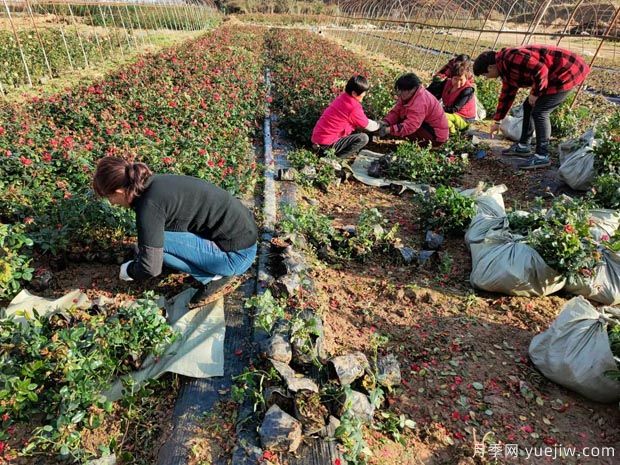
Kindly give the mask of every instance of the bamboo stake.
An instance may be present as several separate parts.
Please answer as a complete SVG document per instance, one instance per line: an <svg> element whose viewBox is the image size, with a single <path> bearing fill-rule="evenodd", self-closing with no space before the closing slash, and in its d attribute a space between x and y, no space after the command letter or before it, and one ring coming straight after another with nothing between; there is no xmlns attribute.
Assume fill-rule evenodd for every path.
<svg viewBox="0 0 620 465"><path fill-rule="evenodd" d="M18 35L6 0L3 0L5 7L14 36L17 44L19 48L22 61L27 76L28 82L30 87L32 87L32 81L29 69L26 60L22 47L21 42Z"/></svg>
<svg viewBox="0 0 620 465"><path fill-rule="evenodd" d="M70 4L67 4L73 22L76 29L76 33L78 40L79 43L82 50L85 64L85 67L88 67L89 65L88 59L85 50L82 39L79 33L79 30L77 25L77 21L75 20L75 16L73 15L73 11Z"/></svg>
<svg viewBox="0 0 620 465"><path fill-rule="evenodd" d="M45 63L48 70L49 76L52 77L52 71L50 63L42 40L37 26L34 17L30 3L28 0L25 0L28 12L32 22L35 33L43 54Z"/></svg>

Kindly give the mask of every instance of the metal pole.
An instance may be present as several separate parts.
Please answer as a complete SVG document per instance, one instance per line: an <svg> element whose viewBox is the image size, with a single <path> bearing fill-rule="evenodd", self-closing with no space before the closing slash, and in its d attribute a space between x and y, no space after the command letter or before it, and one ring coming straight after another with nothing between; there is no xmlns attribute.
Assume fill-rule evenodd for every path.
<svg viewBox="0 0 620 465"><path fill-rule="evenodd" d="M604 36L608 36L613 29L617 20L620 16L620 7L618 7L615 12L615 13L606 30ZM602 46L605 41L605 37L603 37L600 42L594 55L590 63L590 67L592 67L602 47ZM571 109L574 107L578 97L580 94L584 86L586 81L584 81L579 87L576 93L570 108Z"/></svg>
<svg viewBox="0 0 620 465"><path fill-rule="evenodd" d="M119 6L116 11L118 12L119 18L121 22L121 24L124 30L128 45L128 48L131 48L132 44L132 41L129 36L129 33L126 26L125 27L125 22L122 14L121 7ZM135 43L135 37L133 38L134 44L134 48L138 48L137 47Z"/></svg>
<svg viewBox="0 0 620 465"><path fill-rule="evenodd" d="M50 63L44 46L37 26L34 17L32 9L28 0L25 0L26 5L32 22L35 33L43 54L45 63L49 73L50 78L52 75L52 71Z"/></svg>
<svg viewBox="0 0 620 465"><path fill-rule="evenodd" d="M443 41L433 67L432 71L434 74L434 72L437 68L444 53L443 54L448 38L449 34L445 34L445 36L444 41ZM456 21L457 16L456 13L453 17L451 22L449 26L448 25L448 30L450 30Z"/></svg>
<svg viewBox="0 0 620 465"><path fill-rule="evenodd" d="M471 56L474 56L477 47L480 40L482 34L490 17L491 14L494 10L499 0L496 0L493 5L489 10L486 16L477 38L472 49Z"/></svg>
<svg viewBox="0 0 620 465"><path fill-rule="evenodd" d="M514 7L519 1L520 0L516 0L516 1L512 3L508 11L509 12L504 15L504 18L500 31L504 30L507 21L511 14ZM500 33L498 30L492 49L495 50L500 37Z"/></svg>
<svg viewBox="0 0 620 465"><path fill-rule="evenodd" d="M62 22L58 22L60 26L60 31L64 46L70 66L71 70L75 69L69 48L67 43L63 24L62 26ZM54 14L59 17L59 14L55 4L52 3Z"/></svg>
<svg viewBox="0 0 620 465"><path fill-rule="evenodd" d="M91 26L92 25L95 38L95 39L101 60L103 61L105 60L101 43L99 39L99 35L97 31L98 26L94 23L92 14L91 13L91 6L92 5L88 4L87 5L83 5L88 15Z"/></svg>
<svg viewBox="0 0 620 465"><path fill-rule="evenodd" d="M177 10L175 2L170 1L172 16L174 18L175 28L177 31L181 30L180 22L178 14L178 10Z"/></svg>
<svg viewBox="0 0 620 465"><path fill-rule="evenodd" d="M459 51L459 46L464 35L465 29L468 25L473 15L474 10L472 7L469 11L469 16L468 16L464 26L461 28L461 32L455 46L455 51Z"/></svg>
<svg viewBox="0 0 620 465"><path fill-rule="evenodd" d="M161 20L161 18L159 14L158 13L157 7L154 7L149 5L147 8L149 10L157 29L157 30L161 30L165 29Z"/></svg>
<svg viewBox="0 0 620 465"><path fill-rule="evenodd" d="M132 5L132 11L134 12L136 21L138 25L138 28L140 32L143 45L146 45L146 41L144 37L143 32L144 32L141 26L139 19L139 14L137 9L138 7L136 4ZM137 35L135 27L132 21L132 29L134 30L134 34L136 34ZM128 8L126 3L125 5L126 9Z"/></svg>
<svg viewBox="0 0 620 465"><path fill-rule="evenodd" d="M115 34L117 34L119 29L116 23L116 20L109 4L107 5L115 30ZM124 49L122 38L121 40L120 35L118 39L118 44L121 50L121 53L124 58L124 52L123 47ZM128 44L129 47L130 43L125 30L125 34Z"/></svg>
<svg viewBox="0 0 620 465"><path fill-rule="evenodd" d="M570 16L567 21L563 30L556 44L558 47L563 38L563 36L567 31L571 24L577 11L583 2L585 0L579 0L573 9Z"/></svg>
<svg viewBox="0 0 620 465"><path fill-rule="evenodd" d="M428 46L428 51L422 63L422 67L424 70L426 62L427 58L428 57L432 55L432 48L436 34L437 30L439 27L439 25L443 19L443 17L450 3L446 3L446 4L438 20L438 24L435 25L433 29L433 34L431 38L431 40Z"/></svg>
<svg viewBox="0 0 620 465"><path fill-rule="evenodd" d="M88 59L85 50L82 39L79 33L78 27L77 26L77 22L73 14L73 11L70 4L67 4L76 32L77 37L79 43L82 50L85 63L85 67L88 67L89 65Z"/></svg>
<svg viewBox="0 0 620 465"><path fill-rule="evenodd" d="M157 8L163 8L163 14L164 12L166 17L165 19L166 29L173 30L172 23L170 19L170 16L169 11L166 5L166 3L160 3Z"/></svg>
<svg viewBox="0 0 620 465"><path fill-rule="evenodd" d="M137 34L131 18L131 14L128 8L128 4L124 4L124 8L127 14L126 20L125 27L128 27L131 33L134 43L136 50L139 47Z"/></svg>
<svg viewBox="0 0 620 465"><path fill-rule="evenodd" d="M32 80L28 66L26 60L19 37L12 19L12 17L6 0L3 0L9 21L17 44L19 48L22 61L27 76L28 82L30 87L32 87Z"/></svg>
<svg viewBox="0 0 620 465"><path fill-rule="evenodd" d="M553 0L548 0L544 5L544 7L537 18L537 22L533 25L532 29L524 39L522 45L524 45L528 44L531 38L533 33L535 33L539 25L546 13L552 1Z"/></svg>

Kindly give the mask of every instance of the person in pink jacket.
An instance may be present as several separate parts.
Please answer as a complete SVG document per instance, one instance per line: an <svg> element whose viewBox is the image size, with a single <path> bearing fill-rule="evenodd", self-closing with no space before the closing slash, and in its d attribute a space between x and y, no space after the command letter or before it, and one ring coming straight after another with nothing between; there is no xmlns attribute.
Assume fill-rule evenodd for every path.
<svg viewBox="0 0 620 465"><path fill-rule="evenodd" d="M448 140L449 136L448 120L440 103L429 91L422 86L419 77L412 72L401 76L394 82L398 97L396 104L390 112L382 119L381 137L388 134L394 137L407 139L416 142L422 146L432 145L434 147L440 146Z"/></svg>
<svg viewBox="0 0 620 465"><path fill-rule="evenodd" d="M346 158L357 154L369 141L369 136L364 132L353 132L360 129L370 132L377 131L380 127L377 122L369 119L365 114L361 103L369 88L369 84L364 76L358 75L350 78L345 87L345 91L336 98L324 111L314 127L311 139L312 143L323 153L329 149L333 149L337 157Z"/></svg>

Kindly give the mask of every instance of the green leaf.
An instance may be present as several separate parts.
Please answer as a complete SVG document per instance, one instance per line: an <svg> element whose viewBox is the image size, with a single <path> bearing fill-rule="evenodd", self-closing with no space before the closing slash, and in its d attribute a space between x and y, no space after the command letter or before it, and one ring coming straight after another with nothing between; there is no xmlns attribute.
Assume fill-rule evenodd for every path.
<svg viewBox="0 0 620 465"><path fill-rule="evenodd" d="M71 422L75 424L79 423L85 417L86 413L85 411L81 411L77 413L71 418Z"/></svg>
<svg viewBox="0 0 620 465"><path fill-rule="evenodd" d="M484 388L483 384L479 382L474 382L473 384L472 382L472 387L477 390L483 390Z"/></svg>

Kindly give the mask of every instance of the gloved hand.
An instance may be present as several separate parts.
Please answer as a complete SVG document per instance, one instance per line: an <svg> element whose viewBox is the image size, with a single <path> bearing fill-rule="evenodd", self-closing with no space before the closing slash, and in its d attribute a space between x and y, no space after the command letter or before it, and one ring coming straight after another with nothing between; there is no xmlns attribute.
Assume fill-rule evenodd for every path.
<svg viewBox="0 0 620 465"><path fill-rule="evenodd" d="M132 260L122 264L120 268L119 276L119 280L120 279L124 281L133 281L133 277L132 279L128 274L128 267L131 262L132 264Z"/></svg>
<svg viewBox="0 0 620 465"><path fill-rule="evenodd" d="M386 122L382 121L380 123L380 127L378 131L378 136L380 137L384 137L389 134L390 134L390 127Z"/></svg>

